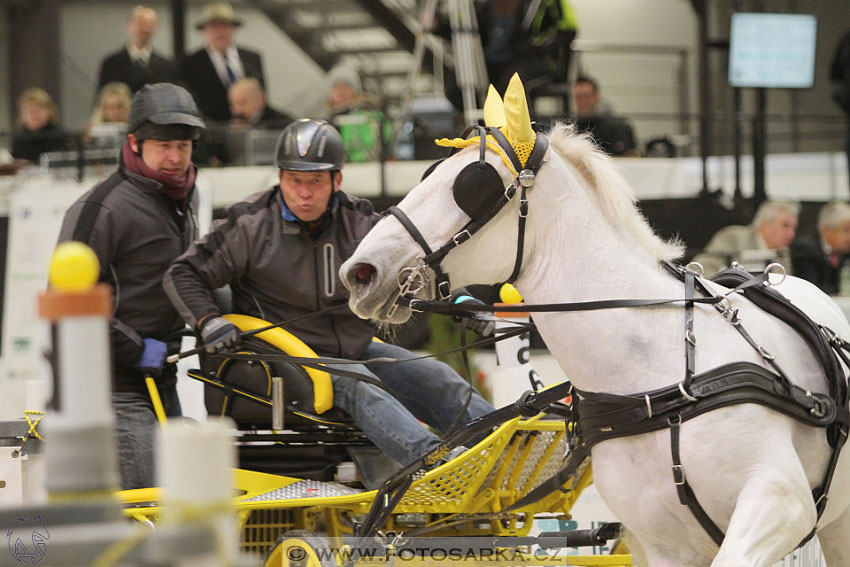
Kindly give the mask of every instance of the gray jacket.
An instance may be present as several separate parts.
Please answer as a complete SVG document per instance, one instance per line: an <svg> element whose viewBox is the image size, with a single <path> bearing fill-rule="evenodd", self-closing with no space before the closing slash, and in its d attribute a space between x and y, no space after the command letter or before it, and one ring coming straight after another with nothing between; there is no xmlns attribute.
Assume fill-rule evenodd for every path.
<svg viewBox="0 0 850 567"><path fill-rule="evenodd" d="M216 221L207 236L197 242L168 269L164 282L166 292L185 321L193 327L202 317L219 311L209 291L230 284L233 300L232 312L258 317L274 324L332 307L340 307L331 313L285 327L322 356L360 358L377 328L373 323L357 317L347 306L349 294L339 279L339 269L379 218L369 201L338 192L326 225L311 236L301 223L283 219L279 185L228 207L225 218Z"/></svg>
<svg viewBox="0 0 850 567"><path fill-rule="evenodd" d="M101 271L99 280L113 287L115 308L111 324L111 340L115 391L146 391L143 374L134 367L143 350L143 337L161 340L186 326L162 289L162 277L173 260L185 251L197 236L197 222L195 215L197 196L194 188L189 192L187 211L179 211L174 201L166 197L160 183L127 171L122 167L79 198L66 212L58 242L71 240L84 242L93 249L99 260ZM165 385L176 381L176 366L172 364L165 367L158 381ZM179 351L179 340L169 342L169 352Z"/></svg>

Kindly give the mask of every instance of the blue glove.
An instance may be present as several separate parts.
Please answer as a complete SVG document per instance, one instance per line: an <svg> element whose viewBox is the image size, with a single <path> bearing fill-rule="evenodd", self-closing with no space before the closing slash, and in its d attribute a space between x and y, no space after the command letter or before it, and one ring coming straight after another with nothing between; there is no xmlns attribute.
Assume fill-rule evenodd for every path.
<svg viewBox="0 0 850 567"><path fill-rule="evenodd" d="M474 312L470 318L463 317L467 323L467 327L483 337L488 337L493 334L495 327L495 319L491 313L483 312ZM455 299L454 303L457 304L467 303L479 305L486 305L483 301L468 295L461 295Z"/></svg>
<svg viewBox="0 0 850 567"><path fill-rule="evenodd" d="M141 356L134 365L146 374L155 377L159 375L164 364L167 353L167 346L164 342L151 338L143 338L144 346Z"/></svg>
<svg viewBox="0 0 850 567"><path fill-rule="evenodd" d="M208 353L213 354L228 350L235 350L241 343L241 331L237 326L220 316L216 316L209 319L204 323L201 329L201 335L204 348Z"/></svg>

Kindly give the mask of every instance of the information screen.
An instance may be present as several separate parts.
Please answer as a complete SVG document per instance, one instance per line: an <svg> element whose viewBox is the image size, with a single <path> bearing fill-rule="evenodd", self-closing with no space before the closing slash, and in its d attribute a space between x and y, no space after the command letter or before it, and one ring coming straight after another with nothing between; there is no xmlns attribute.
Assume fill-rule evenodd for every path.
<svg viewBox="0 0 850 567"><path fill-rule="evenodd" d="M734 87L792 88L809 88L813 86L816 42L816 19L814 15L805 14L749 13L733 13L731 21L730 41L729 84Z"/></svg>

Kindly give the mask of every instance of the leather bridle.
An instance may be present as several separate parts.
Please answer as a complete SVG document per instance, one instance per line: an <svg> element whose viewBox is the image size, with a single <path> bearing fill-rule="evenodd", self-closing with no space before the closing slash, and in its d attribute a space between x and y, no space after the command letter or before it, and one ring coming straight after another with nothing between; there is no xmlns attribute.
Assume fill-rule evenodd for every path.
<svg viewBox="0 0 850 567"><path fill-rule="evenodd" d="M493 167L486 162L487 134L491 134L519 174L479 216L474 216L453 236L435 250L431 248L419 230L405 212L396 206L389 207L387 214L394 216L422 249L425 255L417 257L417 265L403 268L399 274L399 293L389 313L390 317L399 305L398 300L425 287L430 284L426 271L429 267L436 275L435 284L436 295L442 300L449 299L452 290L448 274L443 271L441 263L450 251L464 243L480 230L506 205L513 199L519 188L520 192L520 204L518 222L517 251L513 271L506 282L513 283L519 275L522 266L526 221L528 214L527 190L534 185L537 172L545 160L548 150L548 140L542 132L537 132L534 146L524 167L504 134L498 128L487 128L478 125L470 127L467 131L477 130L481 140L478 163L466 167L476 167L482 171Z"/></svg>

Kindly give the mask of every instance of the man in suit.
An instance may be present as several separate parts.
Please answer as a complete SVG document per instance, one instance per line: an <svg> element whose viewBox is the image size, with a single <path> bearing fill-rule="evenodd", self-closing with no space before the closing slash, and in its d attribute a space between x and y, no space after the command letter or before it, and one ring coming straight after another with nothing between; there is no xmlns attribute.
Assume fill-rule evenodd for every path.
<svg viewBox="0 0 850 567"><path fill-rule="evenodd" d="M850 260L850 205L843 201L834 201L824 205L819 211L817 233L802 235L791 247L792 260L795 275L813 283L829 294L837 294L840 290L840 271Z"/></svg>
<svg viewBox="0 0 850 567"><path fill-rule="evenodd" d="M733 225L722 228L714 235L701 254L694 257L693 261L702 264L705 276L710 277L736 261L746 269L755 271L763 269L768 263L777 262L783 265L787 273L792 273L792 262L788 248L794 238L799 216L799 204L788 201L769 201L763 202L757 211L752 224L747 226Z"/></svg>
<svg viewBox="0 0 850 567"><path fill-rule="evenodd" d="M255 52L234 46L235 29L243 24L236 15L232 6L225 2L211 3L206 7L204 17L197 23L196 28L203 31L207 46L185 58L180 64L178 73L181 81L193 94L202 113L214 121L229 121L232 117L228 99L228 88L242 78L249 77L255 78L264 86L261 55Z"/></svg>
<svg viewBox="0 0 850 567"><path fill-rule="evenodd" d="M133 94L146 84L167 82L173 78L174 67L171 61L153 51L151 42L157 28L157 13L151 8L139 5L133 9L126 25L128 43L126 47L106 57L101 64L98 83L98 91L109 82L121 82L127 84Z"/></svg>

